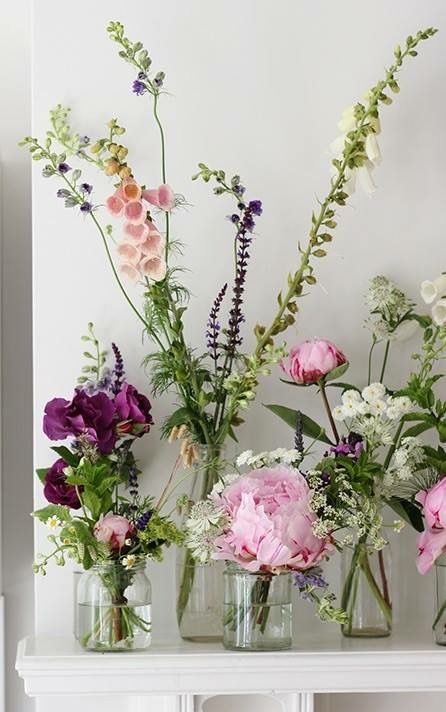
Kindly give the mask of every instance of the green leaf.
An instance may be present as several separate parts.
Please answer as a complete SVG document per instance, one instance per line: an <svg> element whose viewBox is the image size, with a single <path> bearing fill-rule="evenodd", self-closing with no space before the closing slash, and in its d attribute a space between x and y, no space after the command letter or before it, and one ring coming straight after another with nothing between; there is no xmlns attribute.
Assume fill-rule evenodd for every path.
<svg viewBox="0 0 446 712"><path fill-rule="evenodd" d="M301 413L302 428L304 435L318 441L331 445L333 444L327 436L325 429L319 425L308 416ZM280 405L268 404L263 404L266 408L283 420L286 424L295 429L298 413L299 411Z"/></svg>
<svg viewBox="0 0 446 712"><path fill-rule="evenodd" d="M92 519L98 519L101 513L102 506L102 501L100 497L91 489L86 489L82 494L82 499L85 506L87 510L89 510L92 516Z"/></svg>
<svg viewBox="0 0 446 712"><path fill-rule="evenodd" d="M44 483L46 476L46 475L50 468L38 468L37 470L36 468L36 473L39 479L42 483Z"/></svg>
<svg viewBox="0 0 446 712"><path fill-rule="evenodd" d="M70 451L67 447L63 446L54 446L50 448L63 459L64 459L67 464L73 467L77 467L79 461L79 457Z"/></svg>
<svg viewBox="0 0 446 712"><path fill-rule="evenodd" d="M66 523L71 521L71 516L69 508L61 505L50 504L43 508L33 512L33 516L38 519L45 524L48 518L55 516L59 518L60 521Z"/></svg>
<svg viewBox="0 0 446 712"><path fill-rule="evenodd" d="M348 369L350 364L347 362L330 371L326 376L325 375L324 381L328 383L329 382L337 379L343 375Z"/></svg>
<svg viewBox="0 0 446 712"><path fill-rule="evenodd" d="M328 385L326 386L332 387L339 388L343 390L344 391L350 390L354 390L360 393L361 389L354 385L346 382L331 382L326 384Z"/></svg>
<svg viewBox="0 0 446 712"><path fill-rule="evenodd" d="M419 532L423 531L424 527L422 516L419 508L411 502L394 497L387 500L387 503L395 513L412 526L415 530Z"/></svg>
<svg viewBox="0 0 446 712"><path fill-rule="evenodd" d="M434 424L427 422L422 422L417 425L415 425L409 428L402 434L401 438L408 437L416 437L426 431L434 427Z"/></svg>
<svg viewBox="0 0 446 712"><path fill-rule="evenodd" d="M228 428L228 434L234 441L238 443L239 442L237 437L232 426L230 425Z"/></svg>

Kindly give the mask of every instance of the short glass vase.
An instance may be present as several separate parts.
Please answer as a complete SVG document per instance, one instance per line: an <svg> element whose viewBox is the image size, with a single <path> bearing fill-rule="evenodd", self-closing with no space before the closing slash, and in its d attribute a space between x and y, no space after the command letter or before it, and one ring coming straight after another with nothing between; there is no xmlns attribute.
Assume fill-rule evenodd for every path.
<svg viewBox="0 0 446 712"><path fill-rule="evenodd" d="M290 649L292 642L292 627L291 574L287 572L276 574L261 572L252 573L232 563L227 563L224 575L224 593L223 644L225 648L232 650L257 651L272 651Z"/></svg>
<svg viewBox="0 0 446 712"><path fill-rule="evenodd" d="M390 636L392 629L391 570L391 550L388 544L378 552L365 540L361 540L353 546L347 546L343 549L341 566L342 580L342 597L341 604L348 617L347 622L342 625L342 634L347 637L377 638Z"/></svg>
<svg viewBox="0 0 446 712"><path fill-rule="evenodd" d="M435 562L436 580L436 599L435 616L433 626L434 638L436 643L441 646L446 646L446 554L442 554Z"/></svg>
<svg viewBox="0 0 446 712"><path fill-rule="evenodd" d="M103 652L135 650L143 650L149 647L151 642L151 585L146 572L146 562L142 561L129 568L116 561L107 561L94 566L79 577L76 595L77 613L75 617L76 623L75 635L82 647L88 650Z"/></svg>

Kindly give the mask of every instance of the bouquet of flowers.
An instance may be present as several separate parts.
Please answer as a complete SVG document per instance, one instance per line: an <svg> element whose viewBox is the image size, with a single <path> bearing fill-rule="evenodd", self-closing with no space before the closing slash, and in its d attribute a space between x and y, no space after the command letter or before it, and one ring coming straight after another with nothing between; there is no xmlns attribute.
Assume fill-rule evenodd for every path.
<svg viewBox="0 0 446 712"><path fill-rule="evenodd" d="M163 435L182 440L181 453L187 466L199 459L199 448L206 448L201 470L202 499L208 495L218 478L220 449L228 437L235 437L235 428L244 421L240 414L255 398L258 382L285 353L284 346L273 341L295 321L299 301L305 290L316 283L313 262L324 257L336 227L339 208L347 203L357 176L368 192L373 189L372 173L380 157L376 136L380 133L380 106L392 103L390 93L399 91L397 75L407 57L416 57L418 45L435 34L436 30L428 28L408 37L403 47L396 46L393 62L379 82L369 90L364 103L359 102L345 111L339 124L342 134L333 146L332 175L328 192L312 215L306 243L299 242L297 267L287 276L285 288L278 294L276 311L268 325L259 323L254 327L255 345L251 354L243 351L243 307L249 262L254 240L255 223L263 210L261 200L247 198L247 191L238 175L227 176L225 172L200 163L195 178L214 185L214 193L233 200L228 217L232 232L228 248L235 256L232 286L227 282L217 287L205 331L206 351L196 349L186 338L183 316L188 308L189 294L181 279L177 256L181 250L172 233L172 213L185 199L167 183L166 138L159 111L160 102L165 92L166 72L153 70L151 57L141 42L129 40L121 22L110 22L106 32L119 48L119 55L137 73L132 85L133 94L150 100L154 126L160 138L160 169L144 178L134 175L127 147L121 142L126 129L113 118L108 124L106 134L94 140L70 127L69 110L59 105L50 114L51 127L44 140L27 136L23 142L36 161L44 161L43 176L61 181L57 194L67 208L79 210L97 231L119 289L156 350L147 356L146 363L150 368L152 387L155 396L173 388L179 405L163 425ZM115 182L111 194L95 201L92 183L72 164L76 161L103 172ZM100 215L100 204L104 203L114 219L125 219L115 248L113 243L114 225L105 224ZM140 286L142 306L134 302L127 289L128 280ZM187 599L193 583L193 575L184 575L180 600ZM185 571L191 571L190 561L185 561ZM228 307L225 326L223 316L226 303ZM179 607L180 620L184 607Z"/></svg>
<svg viewBox="0 0 446 712"><path fill-rule="evenodd" d="M113 369L107 366L106 353L102 351L90 324L88 333L84 338L93 348L84 354L88 361L71 400L55 398L47 403L42 428L51 441L70 440L69 445L57 445L52 448L59 458L49 467L37 470L44 487L43 494L50 504L34 512L34 516L46 525L51 532L48 538L54 548L49 554L38 556L33 569L45 574L47 563L51 560L62 566L69 557L87 570L94 570L96 589L80 604L79 639L85 647L102 650L146 647L150 640L150 602L132 603L137 579L144 575L143 569L147 558L161 559L163 545L181 544L182 536L173 522L161 514L161 508L166 499L165 493L157 504L153 497L140 496L138 486L139 467L131 450L134 442L149 432L153 423L150 401L126 380L122 356L117 346L112 344L115 361Z"/></svg>
<svg viewBox="0 0 446 712"><path fill-rule="evenodd" d="M275 606L271 598L275 577L291 572L294 582L304 597L316 603L319 615L324 620L344 620L343 612L332 606L333 594L318 595L317 589L327 587L320 570L320 563L328 558L334 550L331 535L318 536L314 533L319 519L311 507L312 493L306 479L297 468L302 458L298 450L279 449L269 453L265 452L254 456L251 450L241 454L237 460L238 472L226 475L216 484L208 497L192 506L186 525L186 544L197 561L226 560L234 573L239 569L256 575L248 600L232 601L227 594L224 606L225 641L229 638L238 640L248 632L267 637L272 634L269 625L276 625L269 617ZM244 465L249 469L241 475Z"/></svg>

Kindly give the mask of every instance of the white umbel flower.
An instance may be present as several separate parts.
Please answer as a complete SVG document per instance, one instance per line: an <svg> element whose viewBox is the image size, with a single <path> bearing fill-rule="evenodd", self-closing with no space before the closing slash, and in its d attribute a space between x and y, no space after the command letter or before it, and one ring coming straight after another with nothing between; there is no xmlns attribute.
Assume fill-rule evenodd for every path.
<svg viewBox="0 0 446 712"><path fill-rule="evenodd" d="M376 401L382 400L386 393L386 387L381 383L372 383L364 388L361 395L364 400L369 403L373 403Z"/></svg>
<svg viewBox="0 0 446 712"><path fill-rule="evenodd" d="M253 450L247 450L243 452L237 457L236 463L237 467L242 467L247 464L248 464L248 461L252 458L253 454Z"/></svg>
<svg viewBox="0 0 446 712"><path fill-rule="evenodd" d="M343 404L350 403L356 404L361 402L361 395L357 390L353 389L349 389L343 393L341 399Z"/></svg>

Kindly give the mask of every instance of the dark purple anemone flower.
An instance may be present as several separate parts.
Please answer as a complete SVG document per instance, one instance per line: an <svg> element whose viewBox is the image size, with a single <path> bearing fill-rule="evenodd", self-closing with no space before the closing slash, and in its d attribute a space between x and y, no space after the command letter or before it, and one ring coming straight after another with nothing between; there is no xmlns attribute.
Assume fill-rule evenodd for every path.
<svg viewBox="0 0 446 712"><path fill-rule="evenodd" d="M71 169L71 167L65 162L61 162L58 166L58 170L61 174L65 174L69 172Z"/></svg>
<svg viewBox="0 0 446 712"><path fill-rule="evenodd" d="M89 194L92 192L93 188L93 186L85 182L80 185L80 189L83 193L88 194Z"/></svg>
<svg viewBox="0 0 446 712"><path fill-rule="evenodd" d="M141 81L137 79L133 82L132 86L132 90L136 95L140 96L147 92L147 88L145 84Z"/></svg>
<svg viewBox="0 0 446 712"><path fill-rule="evenodd" d="M86 201L80 205L80 210L81 212L86 214L91 213L93 209L93 205L90 202Z"/></svg>

